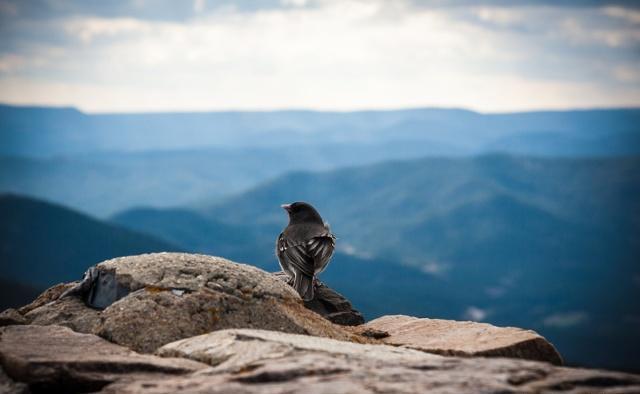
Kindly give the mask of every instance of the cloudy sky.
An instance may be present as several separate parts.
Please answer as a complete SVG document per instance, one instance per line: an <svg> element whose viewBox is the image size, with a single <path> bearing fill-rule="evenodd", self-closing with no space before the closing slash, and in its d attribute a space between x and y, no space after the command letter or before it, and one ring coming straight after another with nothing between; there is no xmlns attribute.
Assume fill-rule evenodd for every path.
<svg viewBox="0 0 640 394"><path fill-rule="evenodd" d="M640 6L628 1L535 1L303 0L225 1L115 0L56 1L0 0L0 103L74 106L89 112L293 108L348 110L434 106L461 107L487 112L559 108L640 106Z"/></svg>

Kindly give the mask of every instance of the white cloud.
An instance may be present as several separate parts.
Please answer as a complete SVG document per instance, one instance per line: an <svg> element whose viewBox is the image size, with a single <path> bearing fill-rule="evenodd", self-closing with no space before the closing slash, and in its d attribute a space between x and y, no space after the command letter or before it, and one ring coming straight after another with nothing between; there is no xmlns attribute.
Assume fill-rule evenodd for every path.
<svg viewBox="0 0 640 394"><path fill-rule="evenodd" d="M307 0L281 0L281 4L285 6L303 7L307 5L310 2Z"/></svg>
<svg viewBox="0 0 640 394"><path fill-rule="evenodd" d="M479 308L474 306L469 306L465 311L463 315L463 319L465 319L473 321L483 321L488 317L489 313L487 310Z"/></svg>
<svg viewBox="0 0 640 394"><path fill-rule="evenodd" d="M631 46L640 43L640 29L635 27L613 26L597 26L589 25L577 17L574 16L563 19L561 26L562 26L561 34L574 44L579 45L591 45L595 43L604 45L608 47L615 48L626 46Z"/></svg>
<svg viewBox="0 0 640 394"><path fill-rule="evenodd" d="M472 9L473 12L479 20L506 26L512 25L516 23L522 23L526 16L524 12L517 8L509 8L487 7L486 6Z"/></svg>
<svg viewBox="0 0 640 394"><path fill-rule="evenodd" d="M405 3L345 0L316 3L311 7L275 8L242 13L230 7L209 11L201 0L192 5L201 15L184 23L126 18L72 17L51 24L74 39L64 49L65 56L42 56L40 50L0 56L0 101L74 105L89 111L121 111L296 108L336 109L393 108L423 106L454 106L486 111L502 111L547 108L627 106L640 105L640 86L633 69L610 58L582 51L573 55L556 46L565 41L578 46L603 45L614 49L640 40L640 30L628 27L590 29L587 16L600 15L596 8L550 22L554 10L533 8L471 7L472 19L464 18L447 8L410 9ZM547 34L531 34L509 30L514 26L534 27L543 24ZM495 30L482 23L505 26L506 30Z"/></svg>
<svg viewBox="0 0 640 394"><path fill-rule="evenodd" d="M117 18L113 19L107 18L75 18L65 23L65 29L67 33L77 38L86 44L90 44L97 37L112 37L123 34L132 33L149 33L153 32L153 23L131 18Z"/></svg>
<svg viewBox="0 0 640 394"><path fill-rule="evenodd" d="M196 13L200 13L204 11L205 10L206 2L205 0L194 0L193 8Z"/></svg>

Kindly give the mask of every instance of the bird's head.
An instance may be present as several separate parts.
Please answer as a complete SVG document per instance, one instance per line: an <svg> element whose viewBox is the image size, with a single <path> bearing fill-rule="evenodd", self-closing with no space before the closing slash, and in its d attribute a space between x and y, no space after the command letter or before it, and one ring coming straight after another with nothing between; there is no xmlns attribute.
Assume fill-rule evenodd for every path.
<svg viewBox="0 0 640 394"><path fill-rule="evenodd" d="M287 211L290 220L290 224L303 223L316 223L323 224L323 220L315 208L311 205L305 202L293 202L295 203L281 205L282 208Z"/></svg>

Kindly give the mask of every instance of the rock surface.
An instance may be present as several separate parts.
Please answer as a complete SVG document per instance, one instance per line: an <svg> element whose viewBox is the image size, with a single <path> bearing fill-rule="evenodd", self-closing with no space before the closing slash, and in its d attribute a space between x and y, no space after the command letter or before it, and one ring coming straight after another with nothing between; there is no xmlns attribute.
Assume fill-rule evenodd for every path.
<svg viewBox="0 0 640 394"><path fill-rule="evenodd" d="M178 341L165 345L156 351L157 355L168 357L182 357L205 363L215 367L217 371L234 372L241 371L256 363L260 363L265 360L278 359L303 353L324 353L336 356L364 357L390 363L400 363L411 360L416 361L431 357L431 355L417 351L384 345L359 344L303 335L299 335L265 330L235 329L233 330L223 330Z"/></svg>
<svg viewBox="0 0 640 394"><path fill-rule="evenodd" d="M174 359L138 354L128 349L108 342L94 335L76 333L68 328L59 326L14 325L0 328L0 360L4 373L14 381L7 382L7 392L14 392L25 389L24 385L28 384L30 391L65 392L95 391L110 383L117 381L129 381L149 378L153 379L191 373L208 367L206 365L185 359Z"/></svg>
<svg viewBox="0 0 640 394"><path fill-rule="evenodd" d="M228 328L258 328L356 341L365 339L347 331L305 308L300 298L292 288L268 273L254 267L211 256L177 253L156 253L108 260L97 265L97 270L115 275L118 285L126 288L128 294L101 311L87 307L78 297L56 298L75 284L56 286L46 291L31 304L19 310L28 323L42 325L63 325L79 332L96 334L115 343L123 345L140 352L149 353L166 343L216 330Z"/></svg>
<svg viewBox="0 0 640 394"><path fill-rule="evenodd" d="M362 328L385 332L390 335L380 338L384 343L397 346L403 346L427 352L444 355L470 357L476 356L489 357L507 357L541 361L545 361L558 365L562 365L562 358L555 348L544 338L533 331L510 327L498 327L485 323L453 321L436 319L418 318L401 315L391 315L376 319L365 324Z"/></svg>
<svg viewBox="0 0 640 394"><path fill-rule="evenodd" d="M22 383L13 381L4 371L1 367L0 369L0 393L25 394L29 394L29 389L27 384Z"/></svg>
<svg viewBox="0 0 640 394"><path fill-rule="evenodd" d="M10 325L16 325L27 324L26 318L16 310L12 308L10 308L0 312L0 327Z"/></svg>
<svg viewBox="0 0 640 394"><path fill-rule="evenodd" d="M364 318L360 312L356 310L346 298L317 279L313 300L304 302L305 307L317 313L336 324L350 326L356 326L364 323ZM288 276L281 271L273 274L277 278L285 282L288 280Z"/></svg>
<svg viewBox="0 0 640 394"><path fill-rule="evenodd" d="M346 343L330 339L258 330L241 329L220 331L168 344L158 350L158 354L173 357L177 356L208 363L213 367L188 375L158 380L145 379L133 382L117 382L104 388L105 393L334 393L539 393L551 392L574 393L637 393L640 388L640 376L614 372L558 367L547 363L501 358L481 359L440 356L402 347Z"/></svg>

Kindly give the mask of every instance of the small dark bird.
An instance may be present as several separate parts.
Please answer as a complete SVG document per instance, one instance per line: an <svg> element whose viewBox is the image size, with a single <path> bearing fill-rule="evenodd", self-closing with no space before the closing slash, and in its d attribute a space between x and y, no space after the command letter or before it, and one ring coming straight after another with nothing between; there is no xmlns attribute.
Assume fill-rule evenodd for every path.
<svg viewBox="0 0 640 394"><path fill-rule="evenodd" d="M281 205L289 214L289 222L287 226L279 236L276 242L276 252L281 268L289 277L289 284L293 286L303 300L308 301L314 299L314 284L315 276L324 270L328 264L334 252L336 237L331 233L330 229L313 206L304 202L293 202L295 203Z"/></svg>

